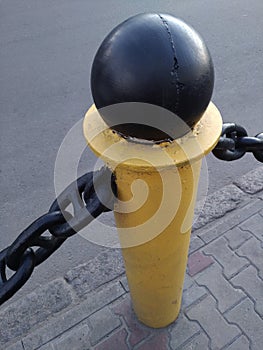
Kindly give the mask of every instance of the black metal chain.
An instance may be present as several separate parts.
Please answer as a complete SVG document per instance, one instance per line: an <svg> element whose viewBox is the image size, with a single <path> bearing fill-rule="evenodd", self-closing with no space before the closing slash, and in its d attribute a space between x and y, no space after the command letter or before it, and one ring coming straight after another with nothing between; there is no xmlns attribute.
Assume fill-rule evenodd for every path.
<svg viewBox="0 0 263 350"><path fill-rule="evenodd" d="M89 172L70 184L58 197L53 203L47 213L37 219L20 234L11 245L0 252L0 306L11 297L24 285L31 275L35 267L44 261L63 244L66 239L78 232L102 213L107 211L112 210L114 197L117 191L114 177L108 168L105 167L98 171ZM248 137L245 129L241 126L234 123L223 123L222 135L212 153L221 160L231 161L241 158L247 152L252 152L255 157L258 161L263 162L263 132L253 137ZM70 204L73 206L73 215L66 210ZM11 277L7 277L7 268L14 271Z"/></svg>
<svg viewBox="0 0 263 350"><path fill-rule="evenodd" d="M263 133L259 133L254 137L248 137L247 132L243 127L237 124L233 123L223 123L222 133L218 143L214 149L213 154L219 159L227 161L231 161L236 160L244 156L246 152L252 152L254 156L259 162L263 162Z"/></svg>
<svg viewBox="0 0 263 350"><path fill-rule="evenodd" d="M44 261L55 251L60 247L67 238L73 235L89 224L94 218L98 217L101 213L112 210L114 197L116 194L116 187L113 175L106 167L94 172L89 172L70 184L58 197L53 203L47 213L37 219L20 234L10 246L0 252L0 306L11 297L24 285L31 275L35 267ZM7 268L15 271L11 277L7 278ZM71 203L73 207L73 215L66 210Z"/></svg>

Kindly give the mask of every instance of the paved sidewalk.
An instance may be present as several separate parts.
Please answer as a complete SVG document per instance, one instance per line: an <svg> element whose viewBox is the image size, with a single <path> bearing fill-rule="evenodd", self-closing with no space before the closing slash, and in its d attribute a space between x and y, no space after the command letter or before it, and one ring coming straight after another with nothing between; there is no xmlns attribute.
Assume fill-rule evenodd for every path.
<svg viewBox="0 0 263 350"><path fill-rule="evenodd" d="M120 250L109 250L84 264L74 268L64 276L34 291L22 299L2 307L0 311L0 348L7 350L51 349L66 350L131 350L191 350L221 349L236 350L262 350L263 346L263 190L263 167L261 166L241 178L236 182L209 196L203 212L194 226L190 248L187 272L184 286L182 308L178 319L168 327L156 330L147 327L138 322L133 312Z"/></svg>

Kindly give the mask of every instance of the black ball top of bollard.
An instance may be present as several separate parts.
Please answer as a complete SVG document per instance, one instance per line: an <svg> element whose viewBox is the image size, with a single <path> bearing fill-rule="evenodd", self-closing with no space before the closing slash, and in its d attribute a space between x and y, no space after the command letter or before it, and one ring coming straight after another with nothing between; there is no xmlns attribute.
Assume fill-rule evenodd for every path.
<svg viewBox="0 0 263 350"><path fill-rule="evenodd" d="M172 136L158 128L151 126L143 113L133 121L129 113L111 113L109 108L103 108L116 104L128 102L136 102L149 104L161 107L171 112L185 122L189 130L198 122L209 104L212 94L214 82L214 72L212 60L208 50L204 42L194 29L182 21L170 15L162 14L139 14L125 21L112 30L102 43L97 52L92 66L91 77L91 87L94 101L97 108L102 111L101 115L105 122L118 132L124 136L142 138L147 140L160 141L182 136L186 131L176 125L176 117L172 129ZM163 118L157 113L155 118Z"/></svg>

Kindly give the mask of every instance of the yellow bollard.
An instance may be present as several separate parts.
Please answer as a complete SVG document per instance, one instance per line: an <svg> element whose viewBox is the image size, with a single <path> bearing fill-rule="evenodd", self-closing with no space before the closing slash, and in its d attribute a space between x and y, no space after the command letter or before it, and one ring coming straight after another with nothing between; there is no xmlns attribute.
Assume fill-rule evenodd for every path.
<svg viewBox="0 0 263 350"><path fill-rule="evenodd" d="M195 126L193 130L184 136L171 142L164 142L159 145L154 144L131 141L120 136L106 125L94 105L90 109L85 116L83 128L87 143L97 156L102 158L110 169L115 173L118 193L118 199L123 202L116 204L115 215L132 300L135 312L140 321L151 327L157 328L166 326L176 319L180 310L183 284L186 267L192 222L200 169L203 156L210 152L217 143L222 129L222 122L220 113L211 102L200 120Z"/></svg>
<svg viewBox="0 0 263 350"><path fill-rule="evenodd" d="M222 121L219 111L210 101L213 89L214 75L212 60L208 50L202 39L193 29L180 20L169 15L151 13L137 15L127 20L112 30L102 43L96 54L91 70L91 87L95 104L88 111L84 120L84 133L87 143L97 156L101 158L115 174L117 187L117 199L114 209L118 232L134 309L139 319L148 326L157 328L166 326L176 319L180 310L184 277L185 273L200 170L202 159L217 144L222 128Z"/></svg>

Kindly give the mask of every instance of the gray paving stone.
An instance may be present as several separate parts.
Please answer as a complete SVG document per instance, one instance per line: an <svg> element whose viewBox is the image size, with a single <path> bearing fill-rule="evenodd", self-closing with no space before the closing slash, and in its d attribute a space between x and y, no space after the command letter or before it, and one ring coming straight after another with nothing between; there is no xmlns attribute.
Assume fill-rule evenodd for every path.
<svg viewBox="0 0 263 350"><path fill-rule="evenodd" d="M200 325L208 335L211 340L211 345L212 349L222 348L223 347L240 334L240 330L234 325L228 323L216 308L216 301L212 298L213 297L209 295L192 307L186 311L187 316L192 320L198 321Z"/></svg>
<svg viewBox="0 0 263 350"><path fill-rule="evenodd" d="M245 221L240 225L241 229L244 230L248 231L254 234L259 240L263 241L263 217L259 214L255 214ZM263 183L263 180L262 181Z"/></svg>
<svg viewBox="0 0 263 350"><path fill-rule="evenodd" d="M205 244L207 244L216 239L222 236L226 230L221 230L221 225L217 225L219 226L215 226L211 229L210 230L209 225L207 229L197 231L196 233L199 238L205 242Z"/></svg>
<svg viewBox="0 0 263 350"><path fill-rule="evenodd" d="M204 242L198 237L194 235L191 236L191 237L189 249L189 253L188 253L189 255L197 250L203 246L204 246Z"/></svg>
<svg viewBox="0 0 263 350"><path fill-rule="evenodd" d="M72 302L72 296L68 285L62 279L58 279L38 288L33 292L21 299L9 305L0 311L0 345L15 339L17 337L26 334L34 325L39 324L44 321L50 316L53 315L69 306Z"/></svg>
<svg viewBox="0 0 263 350"><path fill-rule="evenodd" d="M191 287L195 282L195 279L194 281L193 277L190 276L186 273L185 275L183 287L183 291L184 291Z"/></svg>
<svg viewBox="0 0 263 350"><path fill-rule="evenodd" d="M207 336L202 332L203 333L198 334L192 338L190 342L183 346L180 350L205 350L209 349L209 340Z"/></svg>
<svg viewBox="0 0 263 350"><path fill-rule="evenodd" d="M216 263L212 265L201 274L199 274L196 278L197 283L201 286L202 285L207 287L213 296L214 296L218 303L218 307L219 311L223 313L232 306L238 303L242 299L246 296L240 289L236 289L226 280L222 274L222 268Z"/></svg>
<svg viewBox="0 0 263 350"><path fill-rule="evenodd" d="M237 287L242 287L243 289L247 294L247 295L253 299L255 303L255 309L263 318L263 280L259 279L257 274L257 270L252 266L249 266L249 267L242 271L237 275L233 278L231 280L232 284Z"/></svg>
<svg viewBox="0 0 263 350"><path fill-rule="evenodd" d="M230 345L227 348L227 350L249 350L250 348L249 340L243 335L237 339Z"/></svg>
<svg viewBox="0 0 263 350"><path fill-rule="evenodd" d="M44 345L39 348L36 349L38 350L55 350L54 346L53 346L52 342L50 342Z"/></svg>
<svg viewBox="0 0 263 350"><path fill-rule="evenodd" d="M92 345L95 345L97 343L110 333L121 325L121 323L120 319L116 315L112 313L108 306L107 306L90 316L88 320L90 327L91 331L90 332L90 340Z"/></svg>
<svg viewBox="0 0 263 350"><path fill-rule="evenodd" d="M187 340L200 331L200 327L197 322L190 321L182 314L180 314L178 318L173 325L173 326L170 332L170 346L172 349L176 349L183 345Z"/></svg>
<svg viewBox="0 0 263 350"><path fill-rule="evenodd" d="M46 344L38 349L40 350L74 350L89 350L90 348L89 335L89 329L87 324L85 324L73 328L73 329L64 333L62 337L58 338L47 344Z"/></svg>
<svg viewBox="0 0 263 350"><path fill-rule="evenodd" d="M263 166L261 166L244 175L234 182L237 186L245 192L250 194L254 194L262 190L263 190L263 180L262 182L263 176Z"/></svg>
<svg viewBox="0 0 263 350"><path fill-rule="evenodd" d="M262 350L262 337L263 321L257 313L255 312L253 302L248 299L246 299L225 314L225 316L229 322L232 322L238 325L251 342L251 349L256 350Z"/></svg>
<svg viewBox="0 0 263 350"><path fill-rule="evenodd" d="M223 266L223 270L224 274L227 278L230 278L236 274L243 268L249 264L248 260L244 258L238 256L228 247L227 242L223 237L220 238L214 241L207 246L205 247L203 251L207 254L211 255Z"/></svg>
<svg viewBox="0 0 263 350"><path fill-rule="evenodd" d="M207 244L216 239L222 236L224 236L223 235L225 231L223 230L221 230L221 225L217 226L219 227L216 226L211 229L203 230L197 232L199 233L195 233L206 243L204 244Z"/></svg>
<svg viewBox="0 0 263 350"><path fill-rule="evenodd" d="M240 227L237 226L232 229L228 231L224 234L224 237L227 239L229 247L234 250L241 246L242 244L250 238L251 238L251 233L241 230Z"/></svg>
<svg viewBox="0 0 263 350"><path fill-rule="evenodd" d="M185 277L183 289L182 300L182 310L183 310L199 300L200 298L204 297L207 293L206 289L198 286L193 278L187 274L186 273Z"/></svg>
<svg viewBox="0 0 263 350"><path fill-rule="evenodd" d="M69 329L87 318L92 314L104 306L110 303L118 298L125 293L119 282L115 282L115 283L104 288L100 291L96 291L91 293L87 295L87 299L78 305L58 317L56 317L48 322L43 326L35 330L30 334L23 339L23 342L25 350L32 350L45 344Z"/></svg>
<svg viewBox="0 0 263 350"><path fill-rule="evenodd" d="M8 347L7 348L5 347L2 348L2 346L0 349L11 350L24 350L23 346L21 341L20 341L16 343L12 345L11 345Z"/></svg>
<svg viewBox="0 0 263 350"><path fill-rule="evenodd" d="M183 309L188 307L199 300L200 298L204 297L207 293L206 289L202 287L199 287L195 282L193 285L183 292L182 299L182 307Z"/></svg>
<svg viewBox="0 0 263 350"><path fill-rule="evenodd" d="M227 213L237 208L239 204L245 201L246 199L244 192L234 185L228 185L222 189L208 196L205 203L204 207L199 216L197 220L193 225L194 231L204 226L211 221L224 216Z"/></svg>
<svg viewBox="0 0 263 350"><path fill-rule="evenodd" d="M256 267L258 271L259 276L263 279L263 258L262 260L263 252L263 247L262 245L256 238L252 237L252 238L243 244L237 251L238 255L245 257L251 261Z"/></svg>
<svg viewBox="0 0 263 350"><path fill-rule="evenodd" d="M66 281L72 286L78 296L81 297L88 292L95 289L100 286L114 279L125 272L123 261L120 249L109 249L109 250L100 254L93 259L86 263L74 268L68 272L65 276Z"/></svg>

